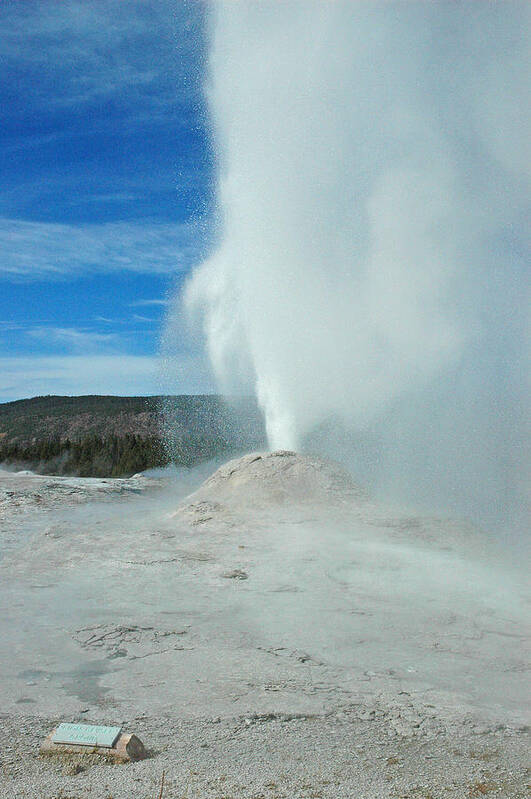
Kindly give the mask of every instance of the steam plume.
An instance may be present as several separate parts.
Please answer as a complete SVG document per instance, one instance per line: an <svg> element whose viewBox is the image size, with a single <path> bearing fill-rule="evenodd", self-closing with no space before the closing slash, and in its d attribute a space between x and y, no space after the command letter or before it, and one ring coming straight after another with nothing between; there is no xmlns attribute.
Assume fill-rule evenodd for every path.
<svg viewBox="0 0 531 799"><path fill-rule="evenodd" d="M521 512L523 483L522 429L525 320L521 298L524 269L524 213L531 160L526 149L526 38L530 7L524 3L227 2L214 4L208 94L218 158L219 242L214 254L194 273L185 293L188 306L201 314L211 362L222 389L254 389L264 411L271 448L316 448L339 455L383 491L463 510L503 524Z"/></svg>

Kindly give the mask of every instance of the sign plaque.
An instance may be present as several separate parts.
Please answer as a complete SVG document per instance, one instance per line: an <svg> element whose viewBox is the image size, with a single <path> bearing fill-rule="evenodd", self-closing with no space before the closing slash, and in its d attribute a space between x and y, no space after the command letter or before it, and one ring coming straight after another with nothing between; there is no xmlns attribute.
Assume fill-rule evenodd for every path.
<svg viewBox="0 0 531 799"><path fill-rule="evenodd" d="M79 746L84 746L108 748L113 748L121 732L121 727L115 726L110 726L93 725L70 723L61 723L55 730L51 738L52 743L57 744L69 744Z"/></svg>

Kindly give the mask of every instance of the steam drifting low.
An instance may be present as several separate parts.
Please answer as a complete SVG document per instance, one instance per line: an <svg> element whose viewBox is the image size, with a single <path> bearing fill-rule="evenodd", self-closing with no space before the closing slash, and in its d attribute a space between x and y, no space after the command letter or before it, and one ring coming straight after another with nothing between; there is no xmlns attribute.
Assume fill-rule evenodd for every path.
<svg viewBox="0 0 531 799"><path fill-rule="evenodd" d="M316 449L339 457L382 492L471 514L490 524L516 528L522 518L524 474L522 437L525 322L522 299L525 241L523 223L531 164L525 141L526 44L530 11L526 3L226 3L213 4L208 94L219 168L218 194L219 224L217 248L189 280L184 301L202 320L212 366L223 390L254 390L264 411L271 448Z"/></svg>

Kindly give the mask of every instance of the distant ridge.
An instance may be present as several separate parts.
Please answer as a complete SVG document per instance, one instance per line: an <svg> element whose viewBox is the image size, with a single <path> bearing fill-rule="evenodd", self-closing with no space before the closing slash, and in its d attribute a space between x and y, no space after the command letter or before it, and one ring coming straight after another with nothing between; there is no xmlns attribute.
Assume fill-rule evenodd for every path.
<svg viewBox="0 0 531 799"><path fill-rule="evenodd" d="M74 440L89 434L132 433L157 434L161 431L157 408L157 397L126 397L99 395L77 396L63 396L47 395L0 404L0 433L4 433L9 440L25 444L35 438L59 436L62 440L67 439Z"/></svg>
<svg viewBox="0 0 531 799"><path fill-rule="evenodd" d="M121 476L172 462L182 465L192 465L206 459L263 445L264 429L262 417L254 402L248 398L231 404L219 395L192 395L133 397L94 395L70 397L49 395L0 404L0 463L32 469L42 473L75 474L83 476Z"/></svg>

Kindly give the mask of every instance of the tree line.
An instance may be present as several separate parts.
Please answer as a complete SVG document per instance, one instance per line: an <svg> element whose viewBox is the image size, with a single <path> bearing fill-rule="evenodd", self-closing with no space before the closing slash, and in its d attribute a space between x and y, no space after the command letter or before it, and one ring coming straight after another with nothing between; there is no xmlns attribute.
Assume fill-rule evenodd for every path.
<svg viewBox="0 0 531 799"><path fill-rule="evenodd" d="M77 475L83 477L115 477L128 476L152 468L164 466L172 462L180 466L191 466L230 451L227 440L221 436L185 433L177 442L172 442L171 455L162 438L129 434L119 435L87 435L77 440L63 439L52 437L23 442L0 441L0 463L30 469L45 474Z"/></svg>

